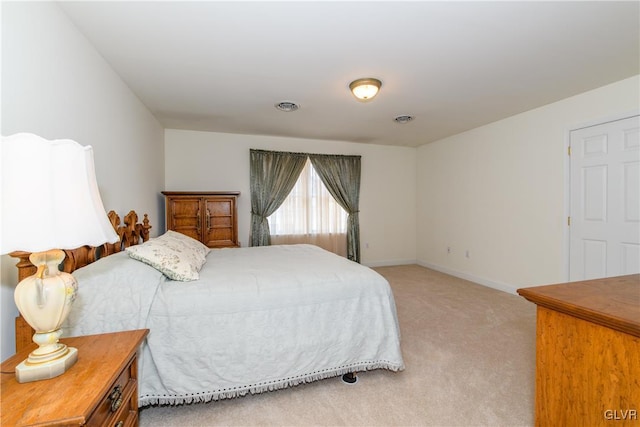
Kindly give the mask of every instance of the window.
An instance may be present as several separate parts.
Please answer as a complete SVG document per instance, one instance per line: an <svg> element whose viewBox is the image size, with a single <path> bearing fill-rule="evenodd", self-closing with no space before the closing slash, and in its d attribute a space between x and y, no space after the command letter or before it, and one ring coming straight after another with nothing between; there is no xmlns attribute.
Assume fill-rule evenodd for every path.
<svg viewBox="0 0 640 427"><path fill-rule="evenodd" d="M286 244L307 243L314 244L339 255L346 256L346 245L347 213L335 200L328 191L315 171L310 161L308 159L304 168L293 189L279 208L268 218L272 244Z"/></svg>

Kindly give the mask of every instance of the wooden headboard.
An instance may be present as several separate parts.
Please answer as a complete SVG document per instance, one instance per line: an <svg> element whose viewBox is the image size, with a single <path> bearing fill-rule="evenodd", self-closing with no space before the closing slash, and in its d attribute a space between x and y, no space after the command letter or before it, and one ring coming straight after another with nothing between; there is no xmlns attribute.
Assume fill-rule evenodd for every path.
<svg viewBox="0 0 640 427"><path fill-rule="evenodd" d="M66 256L60 270L70 273L99 259L121 251L128 247L147 241L149 237L149 231L152 227L149 223L148 215L144 214L143 222L138 224L138 214L132 210L124 218L124 225L120 226L120 217L113 211L108 212L108 217L119 238L119 242L112 244L106 243L98 247L86 246L69 250L64 250ZM16 352L32 344L32 338L34 331L21 315L16 320ZM20 259L16 265L18 269L18 281L36 273L36 268L29 260L30 252L17 251L9 254L13 257Z"/></svg>

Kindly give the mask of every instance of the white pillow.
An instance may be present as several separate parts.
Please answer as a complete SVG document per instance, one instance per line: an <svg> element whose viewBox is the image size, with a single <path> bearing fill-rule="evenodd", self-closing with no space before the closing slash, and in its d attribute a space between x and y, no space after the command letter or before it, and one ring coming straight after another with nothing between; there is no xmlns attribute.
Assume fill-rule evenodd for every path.
<svg viewBox="0 0 640 427"><path fill-rule="evenodd" d="M141 261L152 266L172 280L184 281L199 280L199 271L206 261L206 255L210 252L210 248L198 241L185 235L170 230L159 237L150 239L146 242L142 244L125 248L131 258Z"/></svg>

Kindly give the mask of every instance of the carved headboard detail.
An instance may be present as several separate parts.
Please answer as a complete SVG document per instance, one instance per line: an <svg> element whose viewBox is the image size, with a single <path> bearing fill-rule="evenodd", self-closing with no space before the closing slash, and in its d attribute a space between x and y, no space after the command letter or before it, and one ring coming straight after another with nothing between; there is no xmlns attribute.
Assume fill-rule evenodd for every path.
<svg viewBox="0 0 640 427"><path fill-rule="evenodd" d="M136 212L132 210L124 217L124 226L120 226L120 219L114 211L110 211L108 215L112 225L119 237L121 241L114 244L104 244L101 248L101 257L107 256L121 251L128 247L136 245L142 242L146 242L149 238L149 230L153 227L149 225L148 215L145 213L142 223L138 223L138 216Z"/></svg>
<svg viewBox="0 0 640 427"><path fill-rule="evenodd" d="M124 218L124 225L120 227L120 217L113 211L108 212L108 217L120 240L113 244L106 243L98 247L86 246L64 251L66 256L60 270L70 273L99 259L121 251L128 247L148 241L151 227L149 223L148 215L144 214L143 222L138 224L138 214L132 210ZM20 315L16 320L16 352L32 343L33 330ZM18 269L18 281L36 273L36 268L29 260L30 252L17 251L9 254L13 257L19 259L16 265Z"/></svg>
<svg viewBox="0 0 640 427"><path fill-rule="evenodd" d="M101 258L121 251L128 247L147 241L149 238L149 231L152 227L149 223L148 215L144 213L144 218L142 223L137 223L138 219L137 213L132 210L124 217L124 225L120 227L120 218L113 210L108 213L108 217L113 227L120 239L120 241L113 244L106 243L100 247L84 246L74 249L64 250L66 256L61 270L70 273ZM19 281L35 273L36 269L29 260L30 252L17 251L10 254L12 257L20 259L17 264Z"/></svg>

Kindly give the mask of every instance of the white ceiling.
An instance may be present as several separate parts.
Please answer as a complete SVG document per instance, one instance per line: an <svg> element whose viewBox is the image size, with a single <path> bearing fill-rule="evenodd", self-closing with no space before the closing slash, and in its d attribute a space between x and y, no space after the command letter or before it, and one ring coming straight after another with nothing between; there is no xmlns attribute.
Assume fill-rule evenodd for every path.
<svg viewBox="0 0 640 427"><path fill-rule="evenodd" d="M112 2L60 2L63 10L156 117L167 128L294 137L405 146L418 146L638 74L640 70L640 1L516 2L355 1L223 2L116 1ZM376 77L384 83L378 96L370 103L360 103L348 91L350 81L363 77ZM301 105L298 111L286 113L273 108L279 101L292 101ZM409 124L397 124L393 118L405 114L416 117Z"/></svg>

